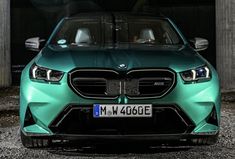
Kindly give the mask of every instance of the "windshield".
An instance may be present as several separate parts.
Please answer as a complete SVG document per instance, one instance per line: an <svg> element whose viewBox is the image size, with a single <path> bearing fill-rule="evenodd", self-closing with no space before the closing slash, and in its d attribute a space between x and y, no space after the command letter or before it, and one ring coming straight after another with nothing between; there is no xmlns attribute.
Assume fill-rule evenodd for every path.
<svg viewBox="0 0 235 159"><path fill-rule="evenodd" d="M122 47L122 44L130 46L155 46L178 45L183 44L181 39L178 34L172 26L167 20L163 20L159 19L155 20L131 20L128 22L116 22L116 24L109 23L105 22L84 20L74 19L70 19L65 21L57 32L53 37L50 44L59 46L64 47L99 47Z"/></svg>
<svg viewBox="0 0 235 159"><path fill-rule="evenodd" d="M140 20L138 21L132 21L128 23L123 23L117 24L118 29L117 30L117 42L120 43L124 43L137 44L135 45L141 44L162 45L176 45L181 44L181 40L178 35L167 21L163 20L142 21Z"/></svg>

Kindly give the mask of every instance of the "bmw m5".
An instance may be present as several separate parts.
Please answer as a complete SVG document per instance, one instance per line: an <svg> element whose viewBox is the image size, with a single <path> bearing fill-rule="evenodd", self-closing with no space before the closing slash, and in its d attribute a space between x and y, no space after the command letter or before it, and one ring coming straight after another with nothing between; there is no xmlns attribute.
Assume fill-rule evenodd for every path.
<svg viewBox="0 0 235 159"><path fill-rule="evenodd" d="M219 131L220 117L220 87L217 72L210 63L197 52L207 49L209 42L204 38L195 38L188 41L173 22L168 18L160 16L142 15L122 13L95 13L84 13L71 17L67 17L61 20L46 43L42 45L45 40L38 37L28 39L25 44L27 49L40 52L24 69L21 76L20 99L20 114L21 140L24 146L29 148L50 146L53 141L78 141L82 142L99 140L100 141L123 141L134 140L138 141L165 142L176 141L197 144L212 144L216 142Z"/></svg>

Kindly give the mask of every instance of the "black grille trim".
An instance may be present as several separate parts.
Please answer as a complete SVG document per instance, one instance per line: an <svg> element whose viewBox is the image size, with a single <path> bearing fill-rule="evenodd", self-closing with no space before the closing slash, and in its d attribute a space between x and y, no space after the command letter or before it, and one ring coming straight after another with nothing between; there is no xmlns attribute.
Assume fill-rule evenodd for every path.
<svg viewBox="0 0 235 159"><path fill-rule="evenodd" d="M86 98L97 99L116 99L118 98L118 94L115 94L107 95L107 90L106 85L107 87L108 79L106 78L110 78L110 75L112 76L111 80L112 79L118 79L119 75L119 73L113 70L103 69L75 69L69 73L68 80L69 85L74 92L82 97ZM103 91L96 94L88 93L82 91L78 89L74 83L74 79L82 80L86 79L92 82L93 81L97 80L101 82L102 80L105 84L105 87L104 84L102 89L102 85L96 85L96 87L100 87ZM77 76L79 77L72 78L77 74L81 74L82 77ZM102 77L99 75L98 77L97 73L99 73L102 72ZM92 89L96 88L95 87L94 83L91 84L93 84L93 88L90 89ZM107 74L105 74L106 72Z"/></svg>
<svg viewBox="0 0 235 159"><path fill-rule="evenodd" d="M148 99L157 98L161 98L170 92L175 86L177 82L176 81L176 73L173 71L169 69L137 69L127 72L127 74L128 78L132 78L133 75L131 74L138 73L139 79L139 90L141 95L137 96L135 96L127 95L128 98L133 99ZM151 80L155 79L156 80L160 80L169 81L169 77L165 77L159 76L160 77L153 76L150 74L151 72L153 73L160 72L164 73L163 72L171 74L172 78L171 77L172 82L169 87L164 90L161 92L157 94L152 93L148 94L141 93L141 85L143 84L143 80ZM142 77L140 74L144 72L144 73L148 72L148 78L145 74L145 77ZM141 82L142 80L142 84Z"/></svg>
<svg viewBox="0 0 235 159"><path fill-rule="evenodd" d="M169 69L138 69L132 70L125 72L118 72L113 70L103 69L77 69L70 72L68 79L69 85L75 93L85 98L96 99L117 99L120 95L124 95L131 99L145 99L160 98L164 96L172 90L176 84L176 73ZM75 83L79 82L77 81L81 81L80 85ZM89 94L89 90L91 91ZM84 87L87 86L87 88Z"/></svg>
<svg viewBox="0 0 235 159"><path fill-rule="evenodd" d="M79 89L76 89L79 93L84 95L87 96L97 96L97 94L105 94L106 90L107 80L103 78L73 78L72 80L73 86L77 88L79 87ZM96 89L97 92L98 90L98 92L91 94L89 91L91 89Z"/></svg>

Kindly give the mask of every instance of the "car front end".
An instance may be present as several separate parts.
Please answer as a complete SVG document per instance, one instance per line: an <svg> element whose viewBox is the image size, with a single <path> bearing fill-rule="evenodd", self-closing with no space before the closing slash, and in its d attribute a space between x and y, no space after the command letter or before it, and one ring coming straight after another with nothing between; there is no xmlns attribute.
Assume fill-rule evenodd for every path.
<svg viewBox="0 0 235 159"><path fill-rule="evenodd" d="M158 141L164 142L173 141L189 141L198 144L208 144L213 143L219 133L220 115L220 89L218 76L215 69L186 43L179 45L164 47L151 48L150 50L141 48L126 49L126 47L119 49L108 48L104 49L88 50L80 50L76 48L68 48L64 46L65 40L57 40L61 47L51 45L47 45L26 67L22 73L21 81L20 102L20 116L22 139L28 138L37 140L36 144L32 145L23 144L27 147L33 147L42 145L40 139L68 141L76 140L81 141L91 141L98 140L102 142L107 141L124 141L128 140L135 141L149 141L153 142Z"/></svg>

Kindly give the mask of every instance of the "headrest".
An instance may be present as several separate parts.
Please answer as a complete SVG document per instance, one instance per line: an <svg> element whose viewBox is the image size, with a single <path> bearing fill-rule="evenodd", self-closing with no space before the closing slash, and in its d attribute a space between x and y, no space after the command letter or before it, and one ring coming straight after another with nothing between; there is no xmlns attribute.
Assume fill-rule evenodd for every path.
<svg viewBox="0 0 235 159"><path fill-rule="evenodd" d="M77 33L75 39L75 43L80 44L82 43L89 44L92 42L91 39L91 37L90 32L88 28L79 28L77 31Z"/></svg>
<svg viewBox="0 0 235 159"><path fill-rule="evenodd" d="M155 38L154 33L152 29L150 29L146 28L146 29L141 30L140 37L140 39L153 40L154 42Z"/></svg>

